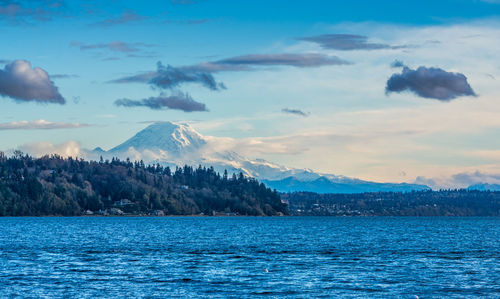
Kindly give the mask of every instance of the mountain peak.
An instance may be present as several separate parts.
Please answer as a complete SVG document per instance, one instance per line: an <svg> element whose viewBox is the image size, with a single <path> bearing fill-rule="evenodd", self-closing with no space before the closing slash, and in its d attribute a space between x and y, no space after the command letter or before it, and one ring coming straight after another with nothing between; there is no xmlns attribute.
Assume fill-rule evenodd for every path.
<svg viewBox="0 0 500 299"><path fill-rule="evenodd" d="M204 137L187 124L166 121L153 123L148 126L120 145L104 153L97 149L92 153L109 157L118 157L122 159L129 158L135 161L142 160L146 163L159 163L172 167L186 165L197 165L210 166L220 173L226 170L230 173L236 173L241 172L246 175L260 179L269 186L282 192L305 191L311 191L319 193L355 193L385 191L407 192L413 190L423 190L430 189L426 186L409 184L377 183L338 175L326 174L319 174L310 169L300 169L287 167L261 159L252 160L243 156L232 150L222 150L217 147L218 137Z"/></svg>
<svg viewBox="0 0 500 299"><path fill-rule="evenodd" d="M110 150L112 152L123 152L128 151L131 147L135 150L159 150L178 155L188 151L197 150L206 144L205 138L191 127L187 124L166 121L164 122L157 122L150 125L120 145Z"/></svg>
<svg viewBox="0 0 500 299"><path fill-rule="evenodd" d="M185 128L192 128L187 124L169 121L159 121L151 124L143 130L163 130L168 131L168 130L172 131Z"/></svg>

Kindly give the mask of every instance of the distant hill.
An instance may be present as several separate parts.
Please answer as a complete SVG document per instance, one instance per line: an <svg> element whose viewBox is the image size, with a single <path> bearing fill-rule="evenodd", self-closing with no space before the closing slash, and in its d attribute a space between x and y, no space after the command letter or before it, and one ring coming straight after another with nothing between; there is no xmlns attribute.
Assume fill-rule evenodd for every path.
<svg viewBox="0 0 500 299"><path fill-rule="evenodd" d="M321 194L309 192L282 193L283 200L289 204L289 211L291 215L314 216L496 216L500 216L500 192L469 190L456 190L427 191L397 192L379 192L348 194Z"/></svg>
<svg viewBox="0 0 500 299"><path fill-rule="evenodd" d="M370 192L405 192L426 190L430 190L430 188L424 185L400 183L379 183L347 178L330 179L326 177L321 177L311 181L301 181L293 177L289 177L284 179L275 181L269 180L262 180L266 185L281 192L291 192L306 191L320 193L341 193L346 194Z"/></svg>
<svg viewBox="0 0 500 299"><path fill-rule="evenodd" d="M249 159L233 151L223 150L217 150L218 137L205 137L188 125L174 122L158 122L150 125L119 145L106 152L98 148L89 154L94 159L98 159L100 155L106 158L118 157L123 160L129 157L132 161L141 159L146 163L158 163L164 166L199 165L210 167L221 173L226 169L230 174L242 172L246 176L255 178L282 192L301 191L312 191L320 193L353 193L379 191L399 191L426 190L431 188L421 185L402 183L379 183L360 180L339 175L317 173L309 169L300 169L287 167L261 159Z"/></svg>
<svg viewBox="0 0 500 299"><path fill-rule="evenodd" d="M476 184L472 185L467 188L469 190L490 191L500 191L500 185L496 184L480 183L482 184Z"/></svg>
<svg viewBox="0 0 500 299"><path fill-rule="evenodd" d="M179 215L193 215L197 214L212 215L284 215L288 213L278 194L252 178L247 178L242 175L236 176L221 175L211 168L185 166L181 168L173 169L159 165L145 165L141 162L121 161L117 159L90 162L78 159L65 159L55 156L36 159L18 153L9 159L0 152L0 216L80 215L84 214Z"/></svg>

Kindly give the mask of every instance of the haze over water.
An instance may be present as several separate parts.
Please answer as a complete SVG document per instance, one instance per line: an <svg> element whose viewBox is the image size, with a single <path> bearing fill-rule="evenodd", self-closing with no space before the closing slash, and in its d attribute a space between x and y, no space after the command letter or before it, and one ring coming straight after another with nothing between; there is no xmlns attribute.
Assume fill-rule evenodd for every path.
<svg viewBox="0 0 500 299"><path fill-rule="evenodd" d="M255 295L274 297L333 297L416 298L471 297L498 298L500 291L500 218L392 217L355 218L321 217L285 217L273 218L251 217L168 217L162 218L110 217L77 218L0 218L0 295L8 297L163 297L249 297Z"/></svg>

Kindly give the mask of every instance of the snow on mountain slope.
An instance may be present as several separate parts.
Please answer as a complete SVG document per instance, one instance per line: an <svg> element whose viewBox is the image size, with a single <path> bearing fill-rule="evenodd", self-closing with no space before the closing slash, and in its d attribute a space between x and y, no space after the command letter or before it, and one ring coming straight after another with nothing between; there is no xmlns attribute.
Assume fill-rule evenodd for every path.
<svg viewBox="0 0 500 299"><path fill-rule="evenodd" d="M122 159L129 158L133 160L143 160L147 163L158 163L171 166L188 164L195 165L213 166L218 171L222 172L226 169L230 172L242 172L246 175L258 178L279 179L293 175L305 179L309 177L313 179L320 176L309 170L304 170L289 168L260 159L256 160L251 160L244 157L235 152L226 150L218 151L213 150L218 138L206 138L186 124L170 122L158 122L149 126L121 144L104 153L104 157L108 158L115 156ZM102 151L95 151L96 154L103 154Z"/></svg>
<svg viewBox="0 0 500 299"><path fill-rule="evenodd" d="M123 143L106 152L99 149L93 151L93 155L101 155L106 158L117 157L121 159L142 160L146 163L158 163L172 167L186 165L195 165L212 166L217 171L222 173L225 169L230 173L242 173L260 180L264 180L279 191L299 191L328 190L328 192L341 191L347 193L383 190L405 190L420 189L429 187L406 184L386 184L369 182L337 175L316 173L309 169L299 169L286 167L261 159L252 160L242 156L233 151L221 149L218 145L220 140L216 137L205 137L186 124L170 122L158 122L152 124Z"/></svg>
<svg viewBox="0 0 500 299"><path fill-rule="evenodd" d="M138 150L160 150L165 151L173 155L181 155L185 152L195 151L201 149L206 143L204 137L193 129L190 126L171 122L157 122L147 127L125 142L110 150L111 153L118 153L127 151L131 148Z"/></svg>

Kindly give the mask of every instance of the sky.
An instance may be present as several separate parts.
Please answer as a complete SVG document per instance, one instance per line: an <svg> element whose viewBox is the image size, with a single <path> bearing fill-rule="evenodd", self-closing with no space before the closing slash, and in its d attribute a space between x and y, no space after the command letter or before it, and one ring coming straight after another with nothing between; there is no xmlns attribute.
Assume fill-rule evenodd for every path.
<svg viewBox="0 0 500 299"><path fill-rule="evenodd" d="M500 0L400 1L226 1L210 0L128 1L0 0L0 149L7 152L17 148L34 154L43 151L74 155L85 149L114 147L154 121L174 121L187 123L204 135L236 139L234 150L251 158L262 158L288 166L382 182L415 182L441 188L462 187L481 182L500 184Z"/></svg>

